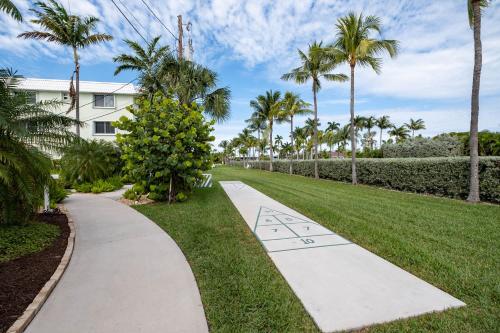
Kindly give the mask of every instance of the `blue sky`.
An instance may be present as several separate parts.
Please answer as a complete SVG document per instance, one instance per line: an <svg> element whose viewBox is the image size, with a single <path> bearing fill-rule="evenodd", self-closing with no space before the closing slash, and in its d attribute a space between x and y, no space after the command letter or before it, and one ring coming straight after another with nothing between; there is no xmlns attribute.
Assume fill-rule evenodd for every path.
<svg viewBox="0 0 500 333"><path fill-rule="evenodd" d="M412 0L407 1L393 0L246 1L228 0L212 1L146 0L168 28L175 32L177 14L182 14L185 22L190 21L193 26L194 59L218 72L221 86L229 86L232 91L232 115L229 121L215 126L217 141L233 137L245 126L244 121L250 114L249 101L269 89L284 91L289 90L300 93L303 99L312 101L310 85L300 86L279 80L282 74L298 66L297 48L304 49L314 40L332 41L335 37L334 26L336 19L351 10L381 16L384 38L400 40L401 52L397 59L385 58L381 76L361 67L356 74L356 113L363 115L389 115L394 123L400 125L412 118L423 118L428 128L422 134L430 136L444 131L468 131L470 112L470 92L473 55L472 33L468 25L465 0ZM72 71L72 61L69 51L59 46L17 39L17 34L30 29L30 22L17 23L6 15L0 15L0 66L13 67L27 77L68 79ZM126 38L140 39L109 0L61 0L74 13L97 16L102 20L98 30L112 34L115 38L113 42L90 48L81 53L81 78L85 80L126 82L134 78L134 72L113 76L115 66L111 60L114 55L128 51L122 40ZM500 3L494 0L491 6L485 11L483 21L483 73L481 85L480 129L500 131L500 24ZM345 124L348 120L349 84L325 83L319 94L319 117L323 127L329 120ZM129 15L130 19L147 39L161 34L164 43L174 47L175 40L150 14L141 0L115 0L124 10L132 12L138 21ZM32 1L15 0L28 22ZM288 125L277 125L276 133L288 137ZM341 66L335 71L348 74L348 68ZM305 120L298 119L298 126Z"/></svg>

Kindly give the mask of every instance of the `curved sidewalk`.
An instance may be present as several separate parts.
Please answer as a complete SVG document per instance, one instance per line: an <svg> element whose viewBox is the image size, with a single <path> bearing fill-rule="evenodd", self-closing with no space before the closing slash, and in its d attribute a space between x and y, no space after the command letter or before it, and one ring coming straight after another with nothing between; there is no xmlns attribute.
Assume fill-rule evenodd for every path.
<svg viewBox="0 0 500 333"><path fill-rule="evenodd" d="M191 269L183 254L176 244L166 233L150 220L133 209L104 196L85 194L72 194L64 203L75 223L76 229L76 239L74 251L70 264L59 283L25 332L34 333L60 333L157 332L209 332L198 289Z"/></svg>

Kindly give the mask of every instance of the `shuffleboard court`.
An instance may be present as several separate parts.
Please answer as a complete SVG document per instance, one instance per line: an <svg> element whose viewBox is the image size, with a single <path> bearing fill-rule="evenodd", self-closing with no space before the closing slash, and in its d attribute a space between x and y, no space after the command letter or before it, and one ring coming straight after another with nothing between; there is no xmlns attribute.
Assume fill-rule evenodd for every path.
<svg viewBox="0 0 500 333"><path fill-rule="evenodd" d="M264 248L276 266L318 326L324 332L333 332L360 328L374 324L381 323L466 305L452 296L344 238L312 220L239 181L220 181L221 186Z"/></svg>

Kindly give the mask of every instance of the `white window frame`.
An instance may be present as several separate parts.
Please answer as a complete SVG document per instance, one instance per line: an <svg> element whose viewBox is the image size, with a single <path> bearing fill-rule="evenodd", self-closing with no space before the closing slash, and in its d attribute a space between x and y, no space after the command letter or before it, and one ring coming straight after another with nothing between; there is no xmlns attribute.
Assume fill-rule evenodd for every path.
<svg viewBox="0 0 500 333"><path fill-rule="evenodd" d="M116 107L116 96L113 94L99 93L95 93L92 95L93 101L93 103L92 104L94 109L115 109ZM104 96L104 98L107 96L112 96L113 98L113 106L96 106L96 96Z"/></svg>
<svg viewBox="0 0 500 333"><path fill-rule="evenodd" d="M116 129L113 125L114 131L114 133L97 133L96 131L96 127L97 123L110 123L111 127L113 121L109 120L100 120L98 121L93 121L92 127L93 135L96 136L115 136L116 134Z"/></svg>
<svg viewBox="0 0 500 333"><path fill-rule="evenodd" d="M61 101L64 102L71 103L71 97L69 93L70 92L66 92L64 91L62 92L61 93ZM68 98L66 101L64 98L66 94L68 97Z"/></svg>

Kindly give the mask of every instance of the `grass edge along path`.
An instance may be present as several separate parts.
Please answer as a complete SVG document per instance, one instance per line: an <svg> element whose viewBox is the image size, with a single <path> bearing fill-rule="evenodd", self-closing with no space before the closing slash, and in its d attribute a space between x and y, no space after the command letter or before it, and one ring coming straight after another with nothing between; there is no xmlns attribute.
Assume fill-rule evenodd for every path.
<svg viewBox="0 0 500 333"><path fill-rule="evenodd" d="M136 208L154 220L174 238L187 256L198 282L211 331L265 331L298 332L315 330L311 320L296 298L281 277L219 185L217 180L240 180L386 259L467 303L467 307L374 326L366 331L375 332L494 332L500 323L499 298L500 289L499 226L500 206L484 204L472 205L456 200L393 191L366 186L355 186L336 182L262 171L223 167L212 170L215 180L213 189L198 190L188 202L171 206L160 204ZM290 312L289 316L269 310L280 306ZM257 279L257 285L249 289L245 282L252 279ZM264 280L267 276L273 281L272 293ZM230 243L225 246L218 243L221 239ZM227 268L226 262L240 263ZM265 292L258 288L262 285L266 285ZM224 222L216 222L220 215ZM255 256L251 261L245 256ZM247 267L256 264L260 267Z"/></svg>

